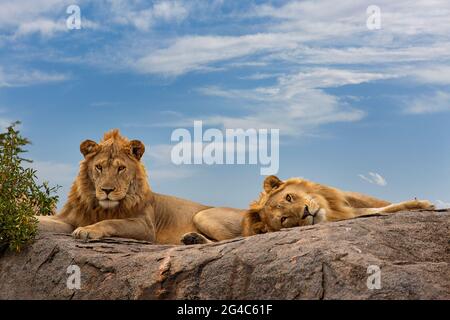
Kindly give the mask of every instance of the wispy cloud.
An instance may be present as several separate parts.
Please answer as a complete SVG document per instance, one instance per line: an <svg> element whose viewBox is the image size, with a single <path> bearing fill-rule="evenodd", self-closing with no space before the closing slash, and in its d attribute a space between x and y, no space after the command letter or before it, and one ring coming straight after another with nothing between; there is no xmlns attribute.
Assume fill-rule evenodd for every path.
<svg viewBox="0 0 450 320"><path fill-rule="evenodd" d="M263 51L278 51L283 49L295 47L295 38L291 35L285 35L266 33L240 36L186 36L175 40L169 47L155 50L147 55L142 57L136 61L135 67L139 72L172 76L176 76L187 72L205 69L209 65L216 62L225 61L232 59L257 53Z"/></svg>
<svg viewBox="0 0 450 320"><path fill-rule="evenodd" d="M426 84L435 85L450 85L450 65L446 64L430 64L432 65L411 68L407 74L413 76L417 82Z"/></svg>
<svg viewBox="0 0 450 320"><path fill-rule="evenodd" d="M302 134L306 131L317 126L329 123L358 121L364 117L365 113L350 106L344 101L335 96L326 93L320 88L336 87L351 84L356 84L393 77L393 76L367 72L358 72L350 70L318 68L291 75L279 76L275 86L265 87L258 87L251 89L226 89L218 87L207 87L199 88L198 91L204 95L217 96L229 99L241 100L250 114L242 116L213 116L202 119L210 125L218 125L228 128L273 128L280 129L280 134L296 136Z"/></svg>
<svg viewBox="0 0 450 320"><path fill-rule="evenodd" d="M365 114L363 111L355 109L341 102L337 97L327 94L320 90L304 89L287 96L278 93L262 92L251 100L247 100L252 104L252 112L244 116L210 116L203 119L205 123L216 126L220 126L224 128L250 128L261 129L265 128L280 129L280 135L299 136L317 126L329 123L338 122L348 122L357 121L363 118ZM263 96L268 96L267 103L264 104Z"/></svg>
<svg viewBox="0 0 450 320"><path fill-rule="evenodd" d="M298 47L294 50L282 52L276 55L272 54L270 58L276 60L288 61L292 63L301 64L314 64L329 65L333 64L356 65L374 66L376 64L381 66L384 71L387 64L400 63L398 64L415 62L422 63L428 62L445 61L450 59L450 51L449 53L450 44L441 42L434 43L427 45L416 44L412 45L408 42L403 43L389 44L389 43L379 47L349 45L340 47L333 47L306 45Z"/></svg>
<svg viewBox="0 0 450 320"><path fill-rule="evenodd" d="M404 110L406 113L413 114L425 114L441 112L450 111L450 94L447 92L441 91L437 91L433 93L428 95L423 95L408 101L406 98L404 104L405 105Z"/></svg>
<svg viewBox="0 0 450 320"><path fill-rule="evenodd" d="M5 0L0 3L0 30L14 37L18 37L34 33L39 33L45 36L50 36L62 30L67 30L65 23L64 16L65 9L71 2L67 0L44 0L40 1L26 0L21 1Z"/></svg>
<svg viewBox="0 0 450 320"><path fill-rule="evenodd" d="M249 80L262 80L266 79L275 78L281 75L283 75L279 73L256 73L249 75L240 77L240 79Z"/></svg>
<svg viewBox="0 0 450 320"><path fill-rule="evenodd" d="M121 25L131 26L138 30L145 31L149 31L154 24L160 21L173 23L182 21L189 15L189 6L186 2L177 0L158 1L151 3L140 0L133 1L115 0L102 0L98 1L88 0L81 0L77 3L81 9L81 27L85 29L97 29L102 26ZM11 39L19 39L25 36L36 34L49 38L67 31L66 20L68 16L66 10L68 6L74 4L71 0L41 0L39 1L27 0L16 1L12 0L3 0L0 4L0 30L9 35ZM98 21L93 21L87 18L84 14L84 9L89 7L93 8L95 12L94 16L102 19L101 23Z"/></svg>
<svg viewBox="0 0 450 320"><path fill-rule="evenodd" d="M214 86L201 87L196 90L203 95L219 97L232 100L243 108L241 115L224 115L180 116L178 113L176 118L167 122L159 121L158 126L178 127L182 126L187 127L191 126L195 120L202 120L205 125L224 128L263 129L279 129L281 135L290 136L300 136L321 125L338 122L348 122L359 121L365 116L365 112L350 105L345 100L327 93L321 89L357 84L395 77L395 74L386 75L368 72L359 72L354 70L318 68L305 71L290 75L281 75L277 77L277 84L273 86L264 86L247 89L233 89Z"/></svg>
<svg viewBox="0 0 450 320"><path fill-rule="evenodd" d="M387 184L387 182L384 177L383 178L380 174L372 172L370 172L369 171L368 176L361 174L357 175L362 179L372 184L375 184L379 186L386 186Z"/></svg>
<svg viewBox="0 0 450 320"><path fill-rule="evenodd" d="M261 17L272 18L278 20L277 29L286 31L294 29L310 33L317 38L328 39L337 35L341 38L353 38L365 31L365 17L366 8L373 3L369 1L362 1L342 0L337 7L333 0L310 1L289 1L280 5L264 4L255 7L254 14ZM446 0L429 1L425 0L418 0L412 3L407 0L401 0L393 2L388 0L380 0L375 3L381 8L382 17L382 30L388 37L394 35L401 39L406 37L426 34L437 35L447 35L450 28L445 22L450 10L450 6Z"/></svg>
<svg viewBox="0 0 450 320"><path fill-rule="evenodd" d="M285 76L279 79L281 85L285 85L295 91L296 88L320 88L339 87L345 85L351 85L369 82L377 80L387 79L397 77L395 74L385 74L374 72L370 72L356 71L348 69L322 68L317 68L309 70L297 73L297 74Z"/></svg>
<svg viewBox="0 0 450 320"><path fill-rule="evenodd" d="M187 2L170 0L164 1L158 1L152 4L144 1L135 1L116 0L112 1L109 1L101 7L106 11L109 11L110 19L117 24L128 25L132 26L141 31L149 31L153 25L159 21L170 22L174 23L183 21L188 15L190 10L190 6Z"/></svg>
<svg viewBox="0 0 450 320"><path fill-rule="evenodd" d="M410 61L436 61L450 58L448 46L441 40L450 33L450 28L446 22L450 13L450 4L443 0L434 1L432 7L428 1L417 1L412 4L406 0L393 2L389 1L381 1L376 4L382 8L382 25L383 31L378 33L369 31L366 26L366 7L372 3L367 2L341 1L338 7L330 0L321 1L290 1L280 6L264 4L255 6L247 12L241 14L249 18L266 18L268 23L259 25L259 32L241 35L187 35L176 38L159 48L149 48L150 52L137 59L133 66L140 72L173 76L199 70L207 70L217 63L240 58L251 58L251 60L231 63L259 63L340 64L404 63Z"/></svg>
<svg viewBox="0 0 450 320"><path fill-rule="evenodd" d="M44 83L48 83L65 81L71 78L68 75L59 73L50 73L37 70L27 70L23 69L11 68L6 69L0 66L0 87L16 87L34 85Z"/></svg>

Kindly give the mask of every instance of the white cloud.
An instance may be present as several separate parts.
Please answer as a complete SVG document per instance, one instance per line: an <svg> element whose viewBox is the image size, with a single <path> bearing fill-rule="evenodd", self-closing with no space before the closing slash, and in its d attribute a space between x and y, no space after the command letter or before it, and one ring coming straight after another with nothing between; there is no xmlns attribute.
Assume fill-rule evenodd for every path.
<svg viewBox="0 0 450 320"><path fill-rule="evenodd" d="M136 61L135 66L136 70L143 73L160 74L171 76L176 76L187 72L205 69L209 64L213 63L250 55L263 51L278 51L283 49L295 47L295 39L292 35L284 34L274 34L266 33L264 34L258 34L239 36L186 36L175 40L169 47L155 50Z"/></svg>
<svg viewBox="0 0 450 320"><path fill-rule="evenodd" d="M204 70L209 71L222 70L227 68L255 66L262 67L281 63L294 64L319 65L318 69L334 64L355 65L364 65L372 68L376 65L384 64L376 69L378 78L383 79L392 77L392 68L386 65L394 63L402 64L414 62L422 63L443 61L443 63L450 59L450 43L440 42L424 45L419 44L413 45L402 43L389 44L377 47L369 46L345 46L335 47L316 45L307 45L302 36L292 31L292 33L263 33L240 36L186 36L176 39L168 46L164 48L148 48L149 54L144 54L130 63L137 72L172 76L176 76L194 71ZM450 82L447 76L441 73L439 78L439 67L434 69L413 71L398 67L396 77L413 75L420 82L442 83L446 84ZM219 68L211 67L215 64L233 60L239 58L249 60L251 56L252 61L231 62ZM269 78L270 74L266 72L247 77L250 79L258 79ZM334 43L339 44L339 38Z"/></svg>
<svg viewBox="0 0 450 320"><path fill-rule="evenodd" d="M24 22L18 26L17 30L13 36L18 37L35 33L39 33L44 36L49 37L53 35L57 32L66 31L67 29L66 24L65 26L65 21L57 21L49 19L39 19L37 20Z"/></svg>
<svg viewBox="0 0 450 320"><path fill-rule="evenodd" d="M246 109L252 109L248 115L238 116L230 116L218 115L189 118L185 117L184 120L179 120L164 124L167 126L191 126L194 120L202 120L206 125L210 126L226 128L261 129L280 129L280 135L299 136L320 125L337 122L348 122L357 121L363 118L365 114L363 111L352 108L340 102L337 97L326 94L319 90L306 89L297 92L293 96L285 97L277 94L267 99L266 104L263 97L267 94L265 92L260 95L254 92L243 92L243 95L248 94Z"/></svg>
<svg viewBox="0 0 450 320"><path fill-rule="evenodd" d="M345 85L351 85L397 77L397 75L357 71L341 69L325 68L317 68L309 70L297 73L297 74L281 77L279 81L281 86L286 85L291 89L302 88L320 88L339 87Z"/></svg>
<svg viewBox="0 0 450 320"><path fill-rule="evenodd" d="M228 67L240 68L241 67L264 67L268 65L268 63L267 62L259 61L243 61L241 62L232 62L227 64Z"/></svg>
<svg viewBox="0 0 450 320"><path fill-rule="evenodd" d="M172 22L179 22L185 19L189 13L189 7L184 2L172 0L162 1L158 1L154 4L150 4L140 0L131 1L117 0L104 0L100 1L86 0L79 0L76 4L80 6L81 10L81 27L85 29L96 29L103 25L119 24L124 25L130 25L139 30L147 31L152 27L154 23L159 21ZM19 1L13 0L4 0L0 2L0 30L8 34L14 39L36 33L46 37L50 37L62 32L67 32L66 20L69 15L66 12L66 8L70 5L75 4L70 0L23 0ZM84 15L84 8L89 6L93 7L96 10L94 16L103 18L102 23L90 20Z"/></svg>
<svg viewBox="0 0 450 320"><path fill-rule="evenodd" d="M218 87L204 87L197 90L203 94L244 101L240 103L251 113L243 116L217 116L204 117L203 121L209 125L222 126L226 128L269 128L280 129L280 134L285 135L298 136L315 127L325 124L337 122L348 122L357 121L364 118L365 112L351 107L337 97L316 88L336 87L348 84L356 84L385 78L389 76L376 73L360 72L348 70L319 68L291 75L279 76L276 86L264 87L259 87L251 89L225 89Z"/></svg>
<svg viewBox="0 0 450 320"><path fill-rule="evenodd" d="M332 0L320 1L291 1L281 6L261 5L243 14L248 18L263 17L268 18L267 23L259 25L261 32L234 36L205 35L199 36L187 35L173 39L170 45L157 48L149 48L149 53L143 55L133 65L139 72L174 76L193 71L207 69L213 64L238 58L253 57L250 61L242 61L236 63L273 63L277 62L311 64L364 64L418 61L434 61L450 58L449 44L443 41L450 33L450 25L446 22L450 13L450 5L447 1L435 0L431 6L429 1L417 1L413 4L407 1L381 1L377 3L382 9L382 29L379 33L368 30L366 26L366 9L370 2L341 1L337 7ZM227 65L232 67L233 62Z"/></svg>
<svg viewBox="0 0 450 320"><path fill-rule="evenodd" d="M150 5L144 1L109 0L103 6L103 11L108 12L113 23L124 25L130 25L141 31L149 31L154 24L160 21L167 22L180 22L187 18L189 14L190 8L187 3L180 1L174 1L170 0L160 1Z"/></svg>
<svg viewBox="0 0 450 320"><path fill-rule="evenodd" d="M375 184L379 186L386 186L387 184L387 182L384 177L383 178L380 174L372 172L370 172L369 171L368 176L361 174L357 175L362 179L372 184Z"/></svg>
<svg viewBox="0 0 450 320"><path fill-rule="evenodd" d="M0 87L9 87L26 86L38 84L43 83L48 83L65 81L69 79L69 76L65 74L55 73L50 73L44 72L37 70L27 70L12 68L8 68L7 70L0 65Z"/></svg>
<svg viewBox="0 0 450 320"><path fill-rule="evenodd" d="M366 46L343 46L339 47L311 46L304 45L292 50L286 50L276 54L271 54L269 58L275 60L301 64L318 64L322 65L337 64L353 65L358 64L372 67L376 64L426 62L447 61L450 57L450 44L441 42L425 45L405 43L400 42L393 44L386 44L378 47ZM381 71L385 70L386 66L382 66Z"/></svg>
<svg viewBox="0 0 450 320"><path fill-rule="evenodd" d="M0 3L0 30L7 31L10 35L17 36L21 36L33 33L39 33L46 36L50 36L59 31L66 30L65 17L65 9L71 2L67 0L39 0L41 1L25 0L18 1L10 0L5 0ZM64 15L60 15L62 11Z"/></svg>
<svg viewBox="0 0 450 320"><path fill-rule="evenodd" d="M405 99L405 107L404 112L411 114L424 114L441 112L450 111L450 93L442 91L437 91L432 94L414 98L411 102L409 98Z"/></svg>
<svg viewBox="0 0 450 320"><path fill-rule="evenodd" d="M342 111L335 114L324 112L313 117L306 115L303 117L296 115L298 106L288 106L290 107L278 109L278 112L274 110L260 111L250 115L241 117L221 116L216 116L206 117L204 120L205 124L219 126L225 128L240 128L247 129L251 128L258 129L280 129L280 135L297 136L303 135L320 125L337 122L347 122L358 121L364 116L363 112L356 110ZM335 109L334 102L324 107L328 109ZM315 101L320 103L320 97ZM301 110L301 105L298 109ZM308 108L312 106L305 106Z"/></svg>
<svg viewBox="0 0 450 320"><path fill-rule="evenodd" d="M255 73L248 76L244 76L240 77L240 79L249 80L262 80L266 79L275 78L281 75L280 73Z"/></svg>
<svg viewBox="0 0 450 320"><path fill-rule="evenodd" d="M179 21L183 20L188 16L189 10L185 3L178 1L169 1L161 1L156 3L153 8L154 17L163 19L167 21Z"/></svg>
<svg viewBox="0 0 450 320"><path fill-rule="evenodd" d="M438 65L432 65L419 67L415 67L409 70L409 74L413 76L417 82L428 84L437 85L450 85L450 65L440 64Z"/></svg>
<svg viewBox="0 0 450 320"><path fill-rule="evenodd" d="M276 6L264 4L255 7L254 14L261 17L272 18L278 21L274 28L285 31L296 30L310 33L317 38L328 39L337 35L341 38L351 38L364 32L368 34L366 26L366 8L374 3L370 1L341 0L337 6L334 0L307 0L305 1L289 1L280 6ZM391 36L395 35L401 39L407 36L413 36L426 34L439 35L448 35L450 28L447 22L450 11L450 6L447 0L417 0L413 2L406 0L391 1L387 0L378 0L375 4L381 8L381 24L383 33Z"/></svg>
<svg viewBox="0 0 450 320"><path fill-rule="evenodd" d="M447 22L450 15L450 3L445 0L419 0L412 3L406 0L395 1L381 0L376 3L382 9L382 29L378 32L369 31L366 26L366 9L370 1L355 2L350 0L342 0L337 7L333 0L311 1L288 1L278 5L268 4L244 6L234 6L233 10L225 15L221 11L222 1L207 2L170 0L151 3L141 0L128 1L124 0L80 0L79 4L82 10L83 26L113 28L118 25L126 25L148 33L157 22L169 23L171 27L187 19L211 19L212 14L233 24L243 23L243 19L258 19L257 25L247 34L232 35L228 33L214 34L222 29L205 30L181 36L170 35L152 40L141 39L135 44L127 45L120 41L109 48L107 54L100 49L97 57L91 56L81 60L102 62L95 64L114 68L130 68L136 72L169 76L175 76L194 71L205 71L209 72L231 68L255 66L261 67L280 65L313 65L322 68L334 64L360 64L372 67L378 63L377 72L380 78L390 77L386 64L414 62L441 62L445 65L450 58L450 44L448 40L450 26ZM0 3L0 30L8 31L12 29L17 36L35 33L50 36L65 29L65 8L72 3L68 0L17 1L5 0ZM414 78L423 83L450 83L444 72L434 69L415 74ZM100 23L87 20L83 13L86 6L90 6ZM270 72L260 72L252 76L242 77L251 80L272 78ZM396 74L400 76L409 76L410 72Z"/></svg>

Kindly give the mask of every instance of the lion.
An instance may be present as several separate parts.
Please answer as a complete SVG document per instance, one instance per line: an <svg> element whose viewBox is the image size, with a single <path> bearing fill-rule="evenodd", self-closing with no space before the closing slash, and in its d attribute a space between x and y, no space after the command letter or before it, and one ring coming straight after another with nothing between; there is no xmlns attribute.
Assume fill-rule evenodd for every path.
<svg viewBox="0 0 450 320"><path fill-rule="evenodd" d="M40 232L72 233L73 237L81 239L99 239L107 237L115 237L128 238L160 244L193 244L224 240L241 236L241 224L245 211L232 208L212 207L167 195L158 194L151 191L146 170L141 160L145 151L145 145L139 140L130 141L121 135L119 130L115 129L105 134L102 141L98 144L90 139L81 143L80 150L85 159L81 161L78 175L72 186L66 203L59 214L52 216L38 216Z"/></svg>
<svg viewBox="0 0 450 320"><path fill-rule="evenodd" d="M277 176L268 176L264 182L264 190L261 194L259 199L251 204L250 208L246 213L242 223L242 230L243 236L250 236L263 233L278 231L284 228L313 225L320 223L344 220L364 216L392 213L404 210L425 209L435 209L431 202L418 200L407 201L395 204L366 195L354 192L348 192L299 178L292 178L282 182Z"/></svg>

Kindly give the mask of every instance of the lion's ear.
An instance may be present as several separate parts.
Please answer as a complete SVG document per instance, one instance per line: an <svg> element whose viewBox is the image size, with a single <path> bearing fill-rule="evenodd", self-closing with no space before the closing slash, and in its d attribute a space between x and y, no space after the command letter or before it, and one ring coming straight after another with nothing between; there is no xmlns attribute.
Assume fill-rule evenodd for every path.
<svg viewBox="0 0 450 320"><path fill-rule="evenodd" d="M267 177L264 182L264 191L268 193L274 189L276 189L280 187L283 182L277 177L273 175L272 175L268 177Z"/></svg>
<svg viewBox="0 0 450 320"><path fill-rule="evenodd" d="M131 153L138 161L141 159L145 152L145 146L141 141L137 140L132 140L130 143L130 149Z"/></svg>
<svg viewBox="0 0 450 320"><path fill-rule="evenodd" d="M85 157L96 150L98 146L98 144L94 141L90 140L86 140L80 144L80 151L83 155Z"/></svg>

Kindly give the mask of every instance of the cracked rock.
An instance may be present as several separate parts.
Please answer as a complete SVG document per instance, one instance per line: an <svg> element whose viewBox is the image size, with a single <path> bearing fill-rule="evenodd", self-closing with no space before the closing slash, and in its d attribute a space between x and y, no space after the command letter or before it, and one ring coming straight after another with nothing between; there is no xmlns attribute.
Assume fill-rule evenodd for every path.
<svg viewBox="0 0 450 320"><path fill-rule="evenodd" d="M0 299L224 299L450 299L450 211L404 212L392 215L357 219L302 228L294 228L274 233L198 246L176 246L158 245L127 239L106 239L99 241L82 242L63 234L40 234L33 244L20 253L6 252L0 255ZM81 283L80 289L69 290L67 283L70 275L67 270L72 264L80 267ZM380 288L369 288L370 277L379 277ZM376 274L370 273L370 266L379 268L380 272Z"/></svg>

